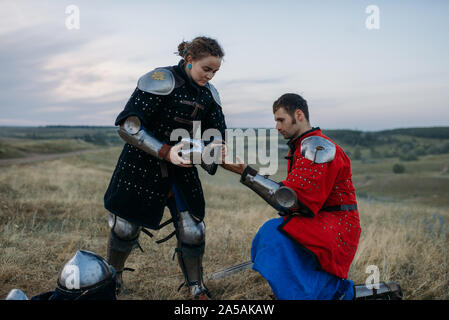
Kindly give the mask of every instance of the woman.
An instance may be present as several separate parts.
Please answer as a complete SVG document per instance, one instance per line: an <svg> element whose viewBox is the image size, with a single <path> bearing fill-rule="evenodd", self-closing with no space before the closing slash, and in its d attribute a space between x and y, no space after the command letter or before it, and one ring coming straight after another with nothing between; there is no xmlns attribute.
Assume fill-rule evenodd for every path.
<svg viewBox="0 0 449 320"><path fill-rule="evenodd" d="M169 139L174 129L184 129L193 135L194 125L193 121L200 121L202 132L213 127L220 132L223 142L226 126L218 93L209 82L220 68L224 52L216 40L205 37L198 37L189 42L182 42L178 47L178 53L182 58L176 66L158 68L144 75L139 79L137 87L122 112L118 115L115 125L120 125L119 134L126 142L117 164L104 198L105 208L111 212L109 223L111 230L108 246L108 261L117 270L119 284L125 262L131 251L135 247L141 230L150 233L142 228L159 229L165 206L169 207L176 234L178 261L185 277L185 281L194 299L208 299L210 295L202 279L202 257L204 253L205 239L204 211L205 207L203 192L196 168L188 161L178 155L181 144Z"/></svg>

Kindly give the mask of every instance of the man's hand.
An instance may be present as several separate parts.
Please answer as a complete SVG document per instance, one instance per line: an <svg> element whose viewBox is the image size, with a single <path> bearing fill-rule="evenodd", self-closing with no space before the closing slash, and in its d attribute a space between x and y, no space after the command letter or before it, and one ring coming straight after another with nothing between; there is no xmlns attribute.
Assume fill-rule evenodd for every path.
<svg viewBox="0 0 449 320"><path fill-rule="evenodd" d="M223 163L221 165L223 168L230 171L238 174L241 175L247 166L239 156L236 156L236 163L226 162L224 158L223 161Z"/></svg>

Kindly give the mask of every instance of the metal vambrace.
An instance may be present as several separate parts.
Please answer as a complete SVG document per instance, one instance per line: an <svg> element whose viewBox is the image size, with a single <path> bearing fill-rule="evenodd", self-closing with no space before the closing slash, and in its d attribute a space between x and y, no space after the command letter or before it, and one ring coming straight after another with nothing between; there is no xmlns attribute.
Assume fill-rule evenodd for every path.
<svg viewBox="0 0 449 320"><path fill-rule="evenodd" d="M292 210L299 208L299 204L296 193L291 189L265 177L257 173L257 171L249 166L248 165L242 174L240 182L255 192L275 209L284 213L288 213Z"/></svg>
<svg viewBox="0 0 449 320"><path fill-rule="evenodd" d="M145 129L142 125L140 119L136 116L130 116L121 124L118 130L119 136L126 142L140 149L153 156L162 160L165 158L171 147L170 145L164 144L150 134Z"/></svg>

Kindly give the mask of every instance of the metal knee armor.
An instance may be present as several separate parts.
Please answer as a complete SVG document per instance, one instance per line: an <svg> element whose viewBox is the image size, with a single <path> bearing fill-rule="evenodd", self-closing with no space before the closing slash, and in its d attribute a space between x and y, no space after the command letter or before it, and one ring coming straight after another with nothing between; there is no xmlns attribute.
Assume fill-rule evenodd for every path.
<svg viewBox="0 0 449 320"><path fill-rule="evenodd" d="M142 227L136 225L128 221L113 214L109 214L108 222L111 232L111 236L110 247L118 251L125 252L131 251L137 245L137 241Z"/></svg>

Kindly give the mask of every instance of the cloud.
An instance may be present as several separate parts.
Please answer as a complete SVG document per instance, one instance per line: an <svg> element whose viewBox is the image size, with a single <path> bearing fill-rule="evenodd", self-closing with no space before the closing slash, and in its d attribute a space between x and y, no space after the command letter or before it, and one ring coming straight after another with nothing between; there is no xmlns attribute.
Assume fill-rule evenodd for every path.
<svg viewBox="0 0 449 320"><path fill-rule="evenodd" d="M449 66L446 59L448 47L441 39L448 19L434 9L426 9L429 17L421 21L419 36L412 34L401 26L384 24L380 33L364 31L362 18L359 29L349 33L341 26L358 24L356 16L365 14L361 5L332 6L320 14L322 8L311 5L260 4L249 21L246 10L254 9L251 5L234 3L232 7L212 3L200 6L191 15L191 22L183 19L189 4L180 2L176 6L159 2L147 2L131 6L120 2L105 3L80 0L81 30L69 31L64 25L66 3L50 1L0 1L0 110L3 123L13 124L15 118L20 123L65 124L112 124L134 89L139 76L156 67L176 64L178 57L171 55L179 41L203 33L205 22L209 33L225 45L226 61L213 82L220 93L228 126L272 127L274 123L271 108L273 101L283 93L294 92L302 95L308 101L313 124L331 128L393 128L407 123L417 125L447 124L449 120ZM274 15L286 17L276 24L267 24L265 18ZM298 15L292 11L293 7L301 10L302 19L291 19ZM410 5L418 17L421 13L420 6ZM208 14L218 9L222 13L220 17ZM389 8L400 19L402 13Z"/></svg>
<svg viewBox="0 0 449 320"><path fill-rule="evenodd" d="M79 110L79 108L71 106L48 106L50 107L45 107L39 108L34 110L34 112L39 113L65 113L69 111L75 111Z"/></svg>

